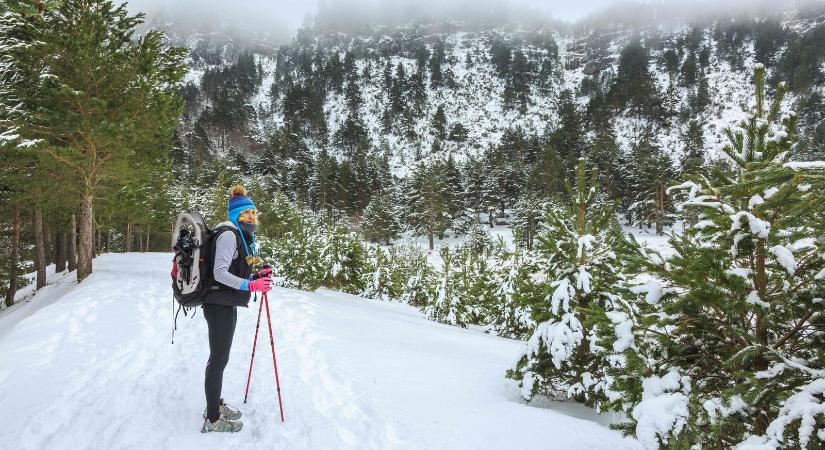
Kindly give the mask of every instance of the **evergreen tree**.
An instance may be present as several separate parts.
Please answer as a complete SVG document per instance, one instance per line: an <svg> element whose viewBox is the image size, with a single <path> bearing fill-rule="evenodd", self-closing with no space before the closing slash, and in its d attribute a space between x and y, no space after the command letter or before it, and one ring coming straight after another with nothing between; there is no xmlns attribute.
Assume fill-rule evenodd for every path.
<svg viewBox="0 0 825 450"><path fill-rule="evenodd" d="M292 228L284 231L282 239L276 241L272 251L272 257L277 263L277 274L286 278L287 282L299 289L313 291L322 285L328 273L323 257L324 243L314 216L302 211L297 211Z"/></svg>
<svg viewBox="0 0 825 450"><path fill-rule="evenodd" d="M704 132L698 121L693 120L689 122L687 131L682 138L685 145L681 161L681 169L684 174L693 175L697 175L704 166L704 150L705 146L704 139Z"/></svg>
<svg viewBox="0 0 825 450"><path fill-rule="evenodd" d="M619 60L619 66L614 83L610 90L609 97L613 105L621 109L628 108L634 113L658 119L660 115L659 95L654 81L649 69L649 55L637 37L629 43L622 51Z"/></svg>
<svg viewBox="0 0 825 450"><path fill-rule="evenodd" d="M684 86L692 86L696 83L698 75L697 73L698 69L698 65L696 55L693 51L689 52L687 57L681 68L681 72L680 83Z"/></svg>
<svg viewBox="0 0 825 450"><path fill-rule="evenodd" d="M456 255L448 246L442 246L439 251L442 262L442 270L439 276L438 286L435 295L424 308L424 312L429 319L443 323L461 327L465 327L469 321L470 310L461 298L461 293L457 286L459 275L455 273L454 267Z"/></svg>
<svg viewBox="0 0 825 450"><path fill-rule="evenodd" d="M621 188L623 184L623 176L620 159L621 151L616 140L615 133L612 126L599 131L594 141L591 145L591 149L587 159L590 166L597 170L600 178L600 185L606 196L611 200L615 200L619 199L622 193Z"/></svg>
<svg viewBox="0 0 825 450"><path fill-rule="evenodd" d="M674 178L675 174L672 161L656 141L652 128L648 127L642 133L632 150L632 163L634 167L630 178L633 203L628 209L631 213L635 215L640 227L651 223L655 224L657 235L663 234L664 228L671 220L672 202L666 192L667 188Z"/></svg>
<svg viewBox="0 0 825 450"><path fill-rule="evenodd" d="M514 236L519 247L523 246L528 250L532 250L534 241L540 225L544 208L544 203L535 194L528 192L517 201L514 206L513 221L512 225Z"/></svg>
<svg viewBox="0 0 825 450"><path fill-rule="evenodd" d="M665 262L658 256L647 261L658 279L639 292L657 308L640 319L649 325L635 329L635 342L654 341L635 361L635 381L614 388L626 402L624 408L631 420L625 430L642 429L644 423L667 423L668 427L637 436L649 445L666 445L671 448L734 446L743 441L753 448L817 448L822 436L813 436L813 431L825 421L821 407L823 370L820 299L825 291L825 261L821 242L823 214L821 165L788 162L790 151L797 141L794 115L781 112L784 85L779 86L772 103L766 104L764 66L755 66L756 99L753 114L736 128L725 130L729 143L723 150L736 165L734 173L700 177L673 189L687 193L680 207L695 210L701 220L671 242L677 253ZM666 422L652 405L666 401L674 406ZM668 379L665 392L647 388Z"/></svg>
<svg viewBox="0 0 825 450"><path fill-rule="evenodd" d="M383 242L387 245L390 245L390 241L397 238L401 230L400 224L396 213L391 202L391 198L387 194L380 193L372 197L365 211L361 228L365 238L372 242Z"/></svg>
<svg viewBox="0 0 825 450"><path fill-rule="evenodd" d="M33 17L5 14L2 35L16 38L16 46L3 45L1 58L12 63L4 68L2 108L10 126L17 129L24 144L33 149L38 146L56 162L76 170L81 200L78 280L84 280L92 271L92 258L94 254L94 198L105 198L104 180L128 176L126 166L133 151L152 142L168 142L181 111L181 103L174 86L184 73L182 48L164 48L162 33L150 31L133 40L134 31L143 20L143 15L129 16L125 6L116 6L109 0L66 0L56 7ZM106 68L106 77L94 76L102 67Z"/></svg>
<svg viewBox="0 0 825 450"><path fill-rule="evenodd" d="M444 107L443 103L438 106L433 117L432 122L433 133L438 140L443 141L446 139L446 117L444 111Z"/></svg>
<svg viewBox="0 0 825 450"><path fill-rule="evenodd" d="M494 284L497 286L494 298L497 300L489 314L491 318L490 329L496 334L500 336L517 339L524 339L528 337L536 325L531 316L530 304L534 304L543 293L541 287L533 282L532 275L538 272L537 268L530 252L524 252L518 248L512 251L505 251L496 260L500 263L496 270L498 277Z"/></svg>
<svg viewBox="0 0 825 450"><path fill-rule="evenodd" d="M434 237L442 235L449 224L447 199L445 193L446 188L443 174L438 167L430 168L420 165L413 174L410 189L407 195L409 206L408 220L417 234L427 236L430 250L434 250Z"/></svg>
<svg viewBox="0 0 825 450"><path fill-rule="evenodd" d="M587 144L583 122L580 112L573 97L572 92L568 91L564 91L560 94L559 107L560 126L549 136L549 141L564 164L565 171L572 172L578 159L585 153Z"/></svg>
<svg viewBox="0 0 825 450"><path fill-rule="evenodd" d="M352 293L359 293L363 291L364 272L366 268L366 252L364 245L356 235L345 228L327 223L320 257L326 270L326 275L323 281L323 285L331 289Z"/></svg>
<svg viewBox="0 0 825 450"><path fill-rule="evenodd" d="M506 81L503 95L505 104L514 107L518 107L520 114L525 114L530 101L531 85L533 77L529 63L523 52L519 50L515 52L510 70Z"/></svg>
<svg viewBox="0 0 825 450"><path fill-rule="evenodd" d="M515 367L507 375L518 381L522 389L522 395L527 401L540 393L555 398L574 398L578 401L597 405L605 400L609 383L604 370L609 365L606 354L595 346L595 322L600 312L610 308L618 298L613 292L624 279L622 263L615 250L623 239L613 209L599 196L597 176L587 183L584 160L577 165L576 187L568 189L573 203L566 207L549 207L545 217L546 224L538 238L538 267L543 268L546 280L545 295L531 296L529 303L532 317L537 325Z"/></svg>

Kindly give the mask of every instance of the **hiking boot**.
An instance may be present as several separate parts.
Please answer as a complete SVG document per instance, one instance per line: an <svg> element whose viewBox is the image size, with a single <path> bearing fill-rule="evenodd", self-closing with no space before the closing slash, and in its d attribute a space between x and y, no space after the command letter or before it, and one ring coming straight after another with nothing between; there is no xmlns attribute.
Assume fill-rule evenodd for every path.
<svg viewBox="0 0 825 450"><path fill-rule="evenodd" d="M235 421L239 420L242 416L241 412L235 408L225 403L223 399L221 399L219 409L219 414L224 417L228 420ZM208 416L206 408L203 414L204 418Z"/></svg>
<svg viewBox="0 0 825 450"><path fill-rule="evenodd" d="M229 420L222 415L214 422L212 422L206 417L204 417L204 423L201 430L202 433L215 432L237 432L241 430L243 426L242 422Z"/></svg>

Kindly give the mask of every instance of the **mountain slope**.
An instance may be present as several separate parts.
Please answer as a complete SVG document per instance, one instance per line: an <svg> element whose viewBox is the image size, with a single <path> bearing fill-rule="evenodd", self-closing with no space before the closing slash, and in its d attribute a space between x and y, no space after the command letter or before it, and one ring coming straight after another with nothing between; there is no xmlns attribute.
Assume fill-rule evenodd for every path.
<svg viewBox="0 0 825 450"><path fill-rule="evenodd" d="M523 343L425 321L417 311L404 305L370 301L329 291L310 293L277 288L270 295L286 422L279 423L272 370L265 330L257 354L248 404L241 405L258 304L240 312L233 351L224 379L224 397L243 410L245 427L239 435L200 435L203 402L203 367L208 355L206 327L199 312L194 320L179 318L175 345L170 345L171 301L167 270L171 257L167 254L110 254L97 258L94 275L0 335L0 399L6 411L0 437L10 448L376 448L547 448L547 442L560 449L637 448L638 444L592 421L571 417L588 413L567 405L550 404L552 408L573 409L568 415L519 403L517 390L502 377ZM49 301L48 290L31 301Z"/></svg>

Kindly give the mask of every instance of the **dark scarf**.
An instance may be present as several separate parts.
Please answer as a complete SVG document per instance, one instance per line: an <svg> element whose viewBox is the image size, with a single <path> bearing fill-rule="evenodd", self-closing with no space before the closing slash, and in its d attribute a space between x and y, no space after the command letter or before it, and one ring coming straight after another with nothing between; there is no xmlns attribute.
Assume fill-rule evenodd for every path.
<svg viewBox="0 0 825 450"><path fill-rule="evenodd" d="M254 242L254 237L257 225L253 223L238 222L240 231L244 234L244 237L249 243Z"/></svg>

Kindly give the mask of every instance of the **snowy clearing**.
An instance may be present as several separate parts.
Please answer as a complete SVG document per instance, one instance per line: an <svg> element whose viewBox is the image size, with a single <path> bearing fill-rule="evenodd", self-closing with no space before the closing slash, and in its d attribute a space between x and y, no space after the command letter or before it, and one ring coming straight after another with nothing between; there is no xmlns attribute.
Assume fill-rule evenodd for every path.
<svg viewBox="0 0 825 450"><path fill-rule="evenodd" d="M200 448L370 448L481 448L636 449L639 444L602 425L607 419L577 406L544 401L541 408L520 403L518 389L503 377L524 343L429 322L416 310L405 305L372 301L324 290L313 293L276 288L270 296L286 423L279 422L273 372L266 335L259 342L248 405L242 402L258 304L240 312L231 359L224 375L224 397L243 411L244 430L234 435L204 435L199 432L204 405L203 371L208 354L206 325L199 311L194 320L180 316L174 346L170 342L172 303L169 282L170 254L107 254L95 260L95 273L81 284L68 289L46 288L30 301L0 313L3 329L0 339L0 399L6 412L0 438L6 448Z"/></svg>

